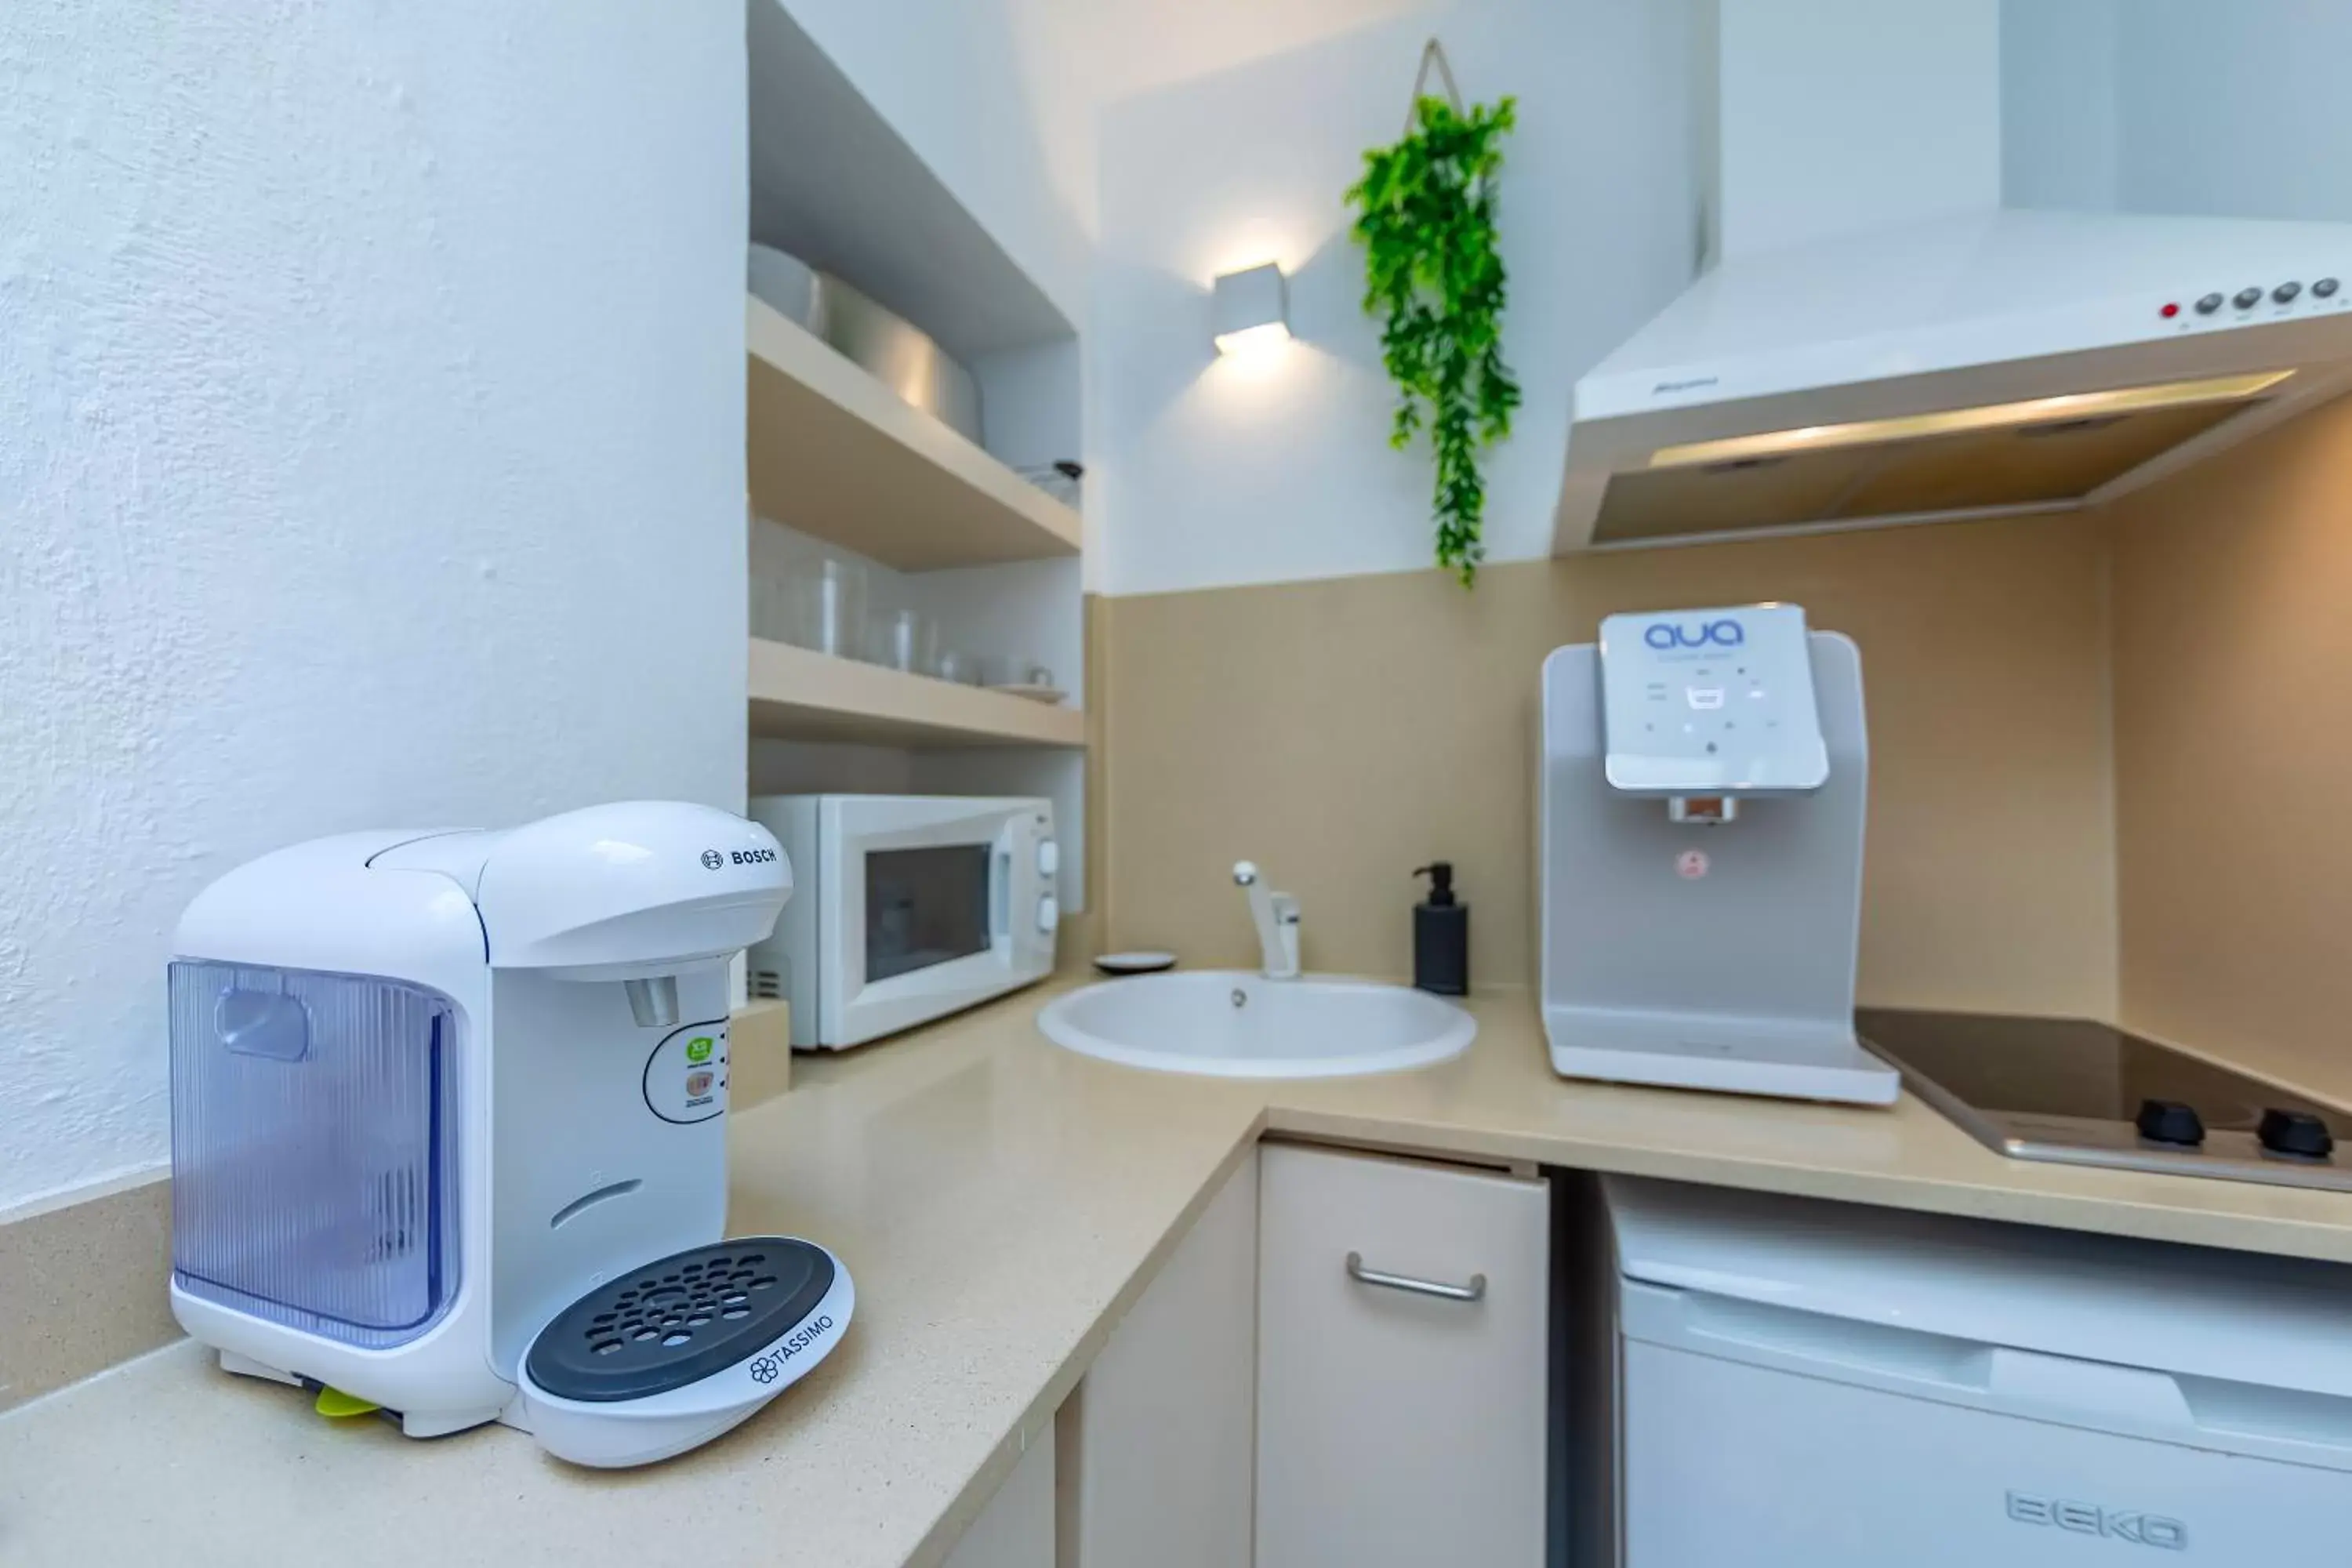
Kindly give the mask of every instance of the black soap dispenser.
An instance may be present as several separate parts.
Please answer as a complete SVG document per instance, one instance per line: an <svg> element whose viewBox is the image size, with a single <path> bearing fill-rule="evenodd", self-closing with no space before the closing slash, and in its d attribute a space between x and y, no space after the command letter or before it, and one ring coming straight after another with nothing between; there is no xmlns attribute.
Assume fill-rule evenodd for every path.
<svg viewBox="0 0 2352 1568"><path fill-rule="evenodd" d="M1458 900L1453 887L1454 867L1448 862L1440 861L1416 869L1413 874L1431 878L1430 896L1413 909L1413 983L1416 987L1438 994L1457 996L1467 994L1469 975L1468 935L1469 908Z"/></svg>

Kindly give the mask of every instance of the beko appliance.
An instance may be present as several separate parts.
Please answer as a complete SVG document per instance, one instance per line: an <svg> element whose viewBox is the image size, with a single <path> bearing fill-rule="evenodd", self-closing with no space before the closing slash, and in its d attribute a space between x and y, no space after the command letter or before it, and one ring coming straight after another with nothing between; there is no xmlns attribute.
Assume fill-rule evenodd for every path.
<svg viewBox="0 0 2352 1568"><path fill-rule="evenodd" d="M1552 1063L1564 1077L1884 1105L1896 1098L1897 1073L1857 1044L1853 1025L1867 761L1859 653L1845 637L1809 631L1801 607L1784 604L1608 616L1597 643L1557 649L1543 665L1538 791L1542 1012Z"/></svg>
<svg viewBox="0 0 2352 1568"><path fill-rule="evenodd" d="M749 813L780 839L799 878L798 889L770 938L751 949L748 980L752 995L789 1000L793 1045L800 1048L844 1048L914 1026L1043 980L1054 968L1059 920L1059 855L1051 801L1041 799L819 794L753 798Z"/></svg>
<svg viewBox="0 0 2352 1568"><path fill-rule="evenodd" d="M695 1447L747 1418L837 1345L855 1306L849 1274L823 1247L775 1235L725 1239L728 1025L730 960L768 932L792 889L791 870L767 831L725 812L682 803L635 802L575 810L506 832L362 832L300 844L233 869L198 894L179 923L169 975L173 1315L231 1371L339 1394L342 1409L377 1407L419 1438L502 1420L563 1458L596 1467L643 1464Z"/></svg>
<svg viewBox="0 0 2352 1568"><path fill-rule="evenodd" d="M1623 1568L1755 1565L2064 1568L2099 1563L2250 1564L2331 1559L2352 1510L2352 1269L2346 1266L1610 1176L1601 1180L1614 1264L1613 1397L1590 1405L1598 1453L1617 1457L1615 1530Z"/></svg>
<svg viewBox="0 0 2352 1568"><path fill-rule="evenodd" d="M1908 1088L1988 1146L2010 1157L2352 1191L2352 1167L2338 1160L2330 1120L2344 1121L2342 1112L2242 1071L2097 1021L1891 1009L1861 1009L1855 1022L1865 1043L1898 1067Z"/></svg>

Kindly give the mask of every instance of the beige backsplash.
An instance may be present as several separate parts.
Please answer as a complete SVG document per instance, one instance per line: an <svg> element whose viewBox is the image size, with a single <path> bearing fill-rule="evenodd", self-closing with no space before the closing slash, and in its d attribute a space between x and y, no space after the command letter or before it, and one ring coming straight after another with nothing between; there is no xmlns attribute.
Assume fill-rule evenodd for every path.
<svg viewBox="0 0 2352 1568"><path fill-rule="evenodd" d="M2100 519L2059 516L1617 553L1489 567L1471 594L1437 571L1099 600L1096 606L1094 689L1104 695L1097 795L1108 942L1173 948L1192 964L1248 963L1255 947L1229 867L1246 857L1303 901L1306 962L1315 969L1402 977L1410 968L1411 868L1438 857L1454 861L1472 914L1474 985L1531 985L1536 954L1531 861L1536 697L1540 660L1556 646L1591 638L1605 613L1784 599L1805 605L1816 626L1848 632L1862 648L1874 755L1860 988L1866 1002L2099 1015L2115 1010L2117 969L2106 561Z"/></svg>
<svg viewBox="0 0 2352 1568"><path fill-rule="evenodd" d="M2352 824L2345 805L2352 757L2352 399L2343 399L2116 506L2110 513L2115 555L2122 1016L2130 1026L2227 1054L2314 1092L2352 1104Z"/></svg>

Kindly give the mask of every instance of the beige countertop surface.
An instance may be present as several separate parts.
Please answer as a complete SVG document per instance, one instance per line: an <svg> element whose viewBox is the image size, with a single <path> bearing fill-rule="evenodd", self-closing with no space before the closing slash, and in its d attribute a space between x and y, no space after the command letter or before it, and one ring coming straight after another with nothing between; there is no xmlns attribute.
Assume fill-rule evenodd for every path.
<svg viewBox="0 0 2352 1568"><path fill-rule="evenodd" d="M1503 994L1475 1004L1482 1033L1464 1058L1416 1073L1369 1079L1250 1084L1146 1074L1066 1054L1036 1035L1034 993L842 1058L803 1062L793 1092L733 1118L730 1229L803 1234L835 1248L856 1278L858 1312L840 1351L750 1423L700 1451L636 1472L584 1472L546 1457L527 1436L496 1426L419 1443L374 1420L329 1423L295 1390L222 1374L185 1342L0 1416L0 1563L227 1564L697 1563L884 1568L937 1563L1056 1408L1217 1184L1262 1133L1627 1173L2352 1262L2352 1194L2019 1163L1994 1156L1914 1099L1880 1111L1562 1082L1551 1073L1530 999Z"/></svg>

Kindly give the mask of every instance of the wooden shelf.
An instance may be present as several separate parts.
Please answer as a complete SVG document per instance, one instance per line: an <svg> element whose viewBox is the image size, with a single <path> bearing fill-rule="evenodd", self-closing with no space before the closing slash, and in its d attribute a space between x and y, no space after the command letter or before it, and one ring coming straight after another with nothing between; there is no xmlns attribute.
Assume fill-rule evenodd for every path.
<svg viewBox="0 0 2352 1568"><path fill-rule="evenodd" d="M763 301L747 295L747 434L750 494L759 513L903 571L924 571L1075 554L1081 543L1080 516L941 422L908 405L870 374Z"/></svg>
<svg viewBox="0 0 2352 1568"><path fill-rule="evenodd" d="M1086 716L1076 710L813 652L791 645L753 638L749 654L750 724L752 734L767 737L908 747L1015 745L1079 748L1086 744Z"/></svg>

